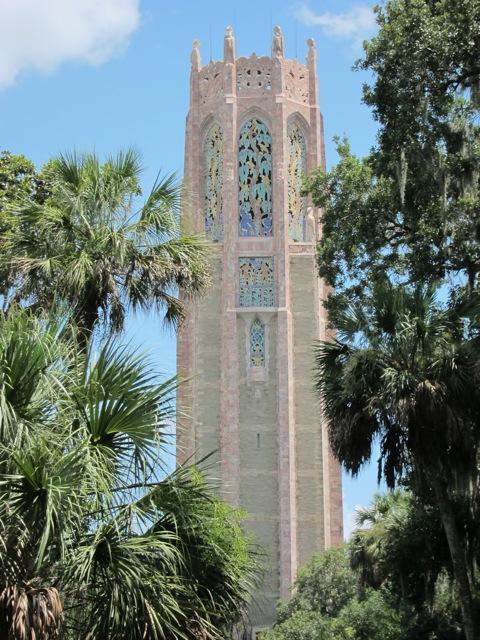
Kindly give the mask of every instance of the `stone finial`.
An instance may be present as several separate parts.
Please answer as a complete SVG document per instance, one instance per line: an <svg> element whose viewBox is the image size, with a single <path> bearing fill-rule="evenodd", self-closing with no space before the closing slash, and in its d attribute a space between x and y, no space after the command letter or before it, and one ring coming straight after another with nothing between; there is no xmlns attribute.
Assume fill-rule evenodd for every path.
<svg viewBox="0 0 480 640"><path fill-rule="evenodd" d="M315 41L311 38L310 37L307 41L308 49L307 59L307 63L311 64L315 64L316 62L316 48Z"/></svg>
<svg viewBox="0 0 480 640"><path fill-rule="evenodd" d="M227 26L224 39L224 61L228 63L233 63L235 59L235 40L233 34L233 30L231 26Z"/></svg>
<svg viewBox="0 0 480 640"><path fill-rule="evenodd" d="M279 57L284 57L284 40L280 26L274 26L274 33L272 41L272 58Z"/></svg>
<svg viewBox="0 0 480 640"><path fill-rule="evenodd" d="M199 71L201 67L200 47L200 43L197 39L193 43L191 54L191 64L192 70Z"/></svg>

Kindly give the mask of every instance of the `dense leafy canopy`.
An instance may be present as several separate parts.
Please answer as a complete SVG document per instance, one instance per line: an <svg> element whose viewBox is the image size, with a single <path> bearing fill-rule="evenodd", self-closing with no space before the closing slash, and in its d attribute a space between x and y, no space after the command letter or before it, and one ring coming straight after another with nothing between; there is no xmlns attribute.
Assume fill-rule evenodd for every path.
<svg viewBox="0 0 480 640"><path fill-rule="evenodd" d="M353 475L371 458L374 441L380 445L379 477L383 476L390 488L407 479L418 496L437 505L448 544L463 613L467 640L475 638L475 607L472 586L477 579L479 500L480 421L479 416L480 309L477 293L447 306L437 303L434 288L419 285L412 290L383 281L376 284L371 297L336 311L337 339L320 343L317 352L318 387L329 423L330 444L338 458Z"/></svg>
<svg viewBox="0 0 480 640"><path fill-rule="evenodd" d="M5 221L7 207L30 200L40 203L44 202L49 194L46 183L42 176L38 175L32 162L22 155L16 155L3 150L0 154L0 211L2 228Z"/></svg>
<svg viewBox="0 0 480 640"><path fill-rule="evenodd" d="M432 506L425 506L408 492L398 490L389 494L375 497L370 507L359 510L357 514L357 525L348 544L343 547L317 555L301 572L295 584L291 600L279 603L277 622L272 631L265 636L267 640L430 640L462 640L460 608L452 586L452 569L446 540L441 531L439 510Z"/></svg>
<svg viewBox="0 0 480 640"><path fill-rule="evenodd" d="M377 36L365 44L365 55L359 66L374 73L373 85L365 87L365 102L371 106L380 126L377 145L367 157L360 159L352 154L347 141L338 141L339 162L329 173L317 172L306 181L316 205L322 207L323 234L318 253L320 274L336 289L329 302L333 321L336 307L370 292L372 283L387 274L393 281L403 283L442 281L447 289L464 285L475 286L480 266L480 104L479 81L480 0L391 0L377 10L380 29Z"/></svg>
<svg viewBox="0 0 480 640"><path fill-rule="evenodd" d="M468 640L478 639L474 591L478 550L470 529L478 527L480 426L478 418L478 375L480 358L478 297L480 260L480 0L389 0L376 9L379 32L365 47L365 54L357 66L373 73L373 82L364 88L364 98L379 123L378 142L366 158L354 157L346 140L338 142L339 162L328 174L318 170L305 184L316 205L322 208L323 234L318 247L319 272L333 289L327 303L333 328L338 332L338 340L318 346L318 388L324 399L333 451L353 474L371 457L374 440L380 445L379 471L391 486L406 476L417 495L437 503L449 548Z"/></svg>
<svg viewBox="0 0 480 640"><path fill-rule="evenodd" d="M435 140L445 132L445 125L458 104L458 96L470 95L474 107L480 107L480 4L478 0L387 0L375 8L379 30L378 34L364 45L365 51L364 57L357 63L359 68L374 72L373 85L364 87L364 100L371 108L380 125L380 147L392 151L422 143L429 137Z"/></svg>
<svg viewBox="0 0 480 640"><path fill-rule="evenodd" d="M161 466L173 417L176 379L161 381L146 360L111 341L102 346L97 354L79 352L75 342L69 339L66 323L34 318L24 311L0 322L0 635L7 640L47 640L52 637L92 640L111 638L139 639L217 637L239 621L247 603L256 563L252 548L240 529L240 514L216 499L197 471L181 469L167 476Z"/></svg>

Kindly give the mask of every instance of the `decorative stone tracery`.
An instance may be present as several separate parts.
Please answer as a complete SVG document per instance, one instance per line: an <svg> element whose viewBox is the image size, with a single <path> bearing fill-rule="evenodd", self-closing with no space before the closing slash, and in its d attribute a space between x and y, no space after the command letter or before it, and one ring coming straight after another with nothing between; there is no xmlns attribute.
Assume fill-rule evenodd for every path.
<svg viewBox="0 0 480 640"><path fill-rule="evenodd" d="M288 98L304 104L309 104L309 73L307 67L295 60L289 60L284 62L285 69L284 76L284 89Z"/></svg>
<svg viewBox="0 0 480 640"><path fill-rule="evenodd" d="M237 59L236 64L236 75L237 93L241 95L253 93L270 93L272 89L272 60L268 57L258 57L254 54L249 58L242 57Z"/></svg>
<svg viewBox="0 0 480 640"><path fill-rule="evenodd" d="M202 104L206 104L211 100L217 97L223 90L223 62L211 62L200 71L200 95Z"/></svg>
<svg viewBox="0 0 480 640"><path fill-rule="evenodd" d="M205 138L203 150L204 184L204 208L205 230L207 236L212 240L219 241L223 239L223 136L221 128L216 122L210 128Z"/></svg>
<svg viewBox="0 0 480 640"><path fill-rule="evenodd" d="M270 307L274 306L275 297L274 292L274 265L272 257L244 257L239 259L239 307Z"/></svg>
<svg viewBox="0 0 480 640"><path fill-rule="evenodd" d="M257 318L251 323L250 328L249 361L251 367L265 367L265 326L259 318Z"/></svg>
<svg viewBox="0 0 480 640"><path fill-rule="evenodd" d="M289 236L290 240L304 242L307 238L307 222L306 218L307 214L307 198L301 194L303 178L307 171L307 156L305 139L302 131L299 125L295 122L288 124L287 134L288 150L288 206Z"/></svg>
<svg viewBox="0 0 480 640"><path fill-rule="evenodd" d="M198 43L193 46L190 84L191 100L187 125L185 179L189 189L189 205L183 212L185 222L196 229L213 227L217 213L223 216L223 242L214 252L214 282L203 305L186 299L186 319L179 333L178 368L189 380L179 391L178 407L184 427L177 434L179 463L203 458L211 449L219 449L214 464L222 495L235 505L243 505L253 514L248 524L268 550L273 579L260 589L261 610L251 618L256 628L269 627L275 600L288 597L297 569L316 551L342 542L341 472L329 449L326 425L317 406L306 413L302 407L310 406L309 347L313 336L325 340L326 316L321 301L327 292L318 282L314 265L314 240L321 231L318 209L307 210L305 228L301 228L305 212L299 194L297 168L304 162L301 142L288 139L288 124L297 122L305 137L308 167L324 166L321 116L318 110L315 45L310 39L306 66L285 58L280 30L275 30L272 57L236 58L233 31L226 29L223 62L202 65ZM258 167L258 134L249 139L251 157L246 160L246 200L237 198L240 130L246 119L263 120L271 134L270 169L263 175L273 181L268 195L256 193L252 168ZM222 123L223 162L218 156L218 170L205 171L204 142L213 122ZM244 230L239 232L239 204L243 205ZM313 435L309 426L313 420L319 427ZM219 195L207 199L203 190ZM285 214L292 213L292 230ZM211 148L205 155L217 155ZM208 182L205 174L216 176Z"/></svg>
<svg viewBox="0 0 480 640"><path fill-rule="evenodd" d="M239 232L241 236L270 236L273 232L272 203L272 163L271 138L267 125L253 117L242 126L239 137L238 158L239 184Z"/></svg>

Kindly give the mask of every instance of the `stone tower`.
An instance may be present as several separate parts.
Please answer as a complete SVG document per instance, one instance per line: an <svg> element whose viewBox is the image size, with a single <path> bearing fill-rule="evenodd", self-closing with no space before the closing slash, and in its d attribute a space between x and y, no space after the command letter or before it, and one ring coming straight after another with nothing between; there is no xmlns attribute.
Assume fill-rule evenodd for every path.
<svg viewBox="0 0 480 640"><path fill-rule="evenodd" d="M301 194L302 175L324 164L322 121L318 107L315 44L309 39L306 65L284 58L283 36L279 27L274 30L271 57L236 57L234 36L229 26L224 39L224 59L202 66L198 42L194 43L191 56L190 105L186 128L185 180L188 197L188 224L211 239L214 253L213 284L206 298L191 304L178 338L178 371L189 380L178 392L177 460L198 459L214 451L213 460L223 497L248 512L247 525L268 553L268 570L251 615L254 628L270 626L274 619L274 605L279 597L287 597L298 567L307 562L313 553L342 541L341 477L339 467L331 455L318 403L313 391L313 341L326 335L326 320L322 302L326 287L317 277L314 258L315 244L319 234L318 214Z"/></svg>

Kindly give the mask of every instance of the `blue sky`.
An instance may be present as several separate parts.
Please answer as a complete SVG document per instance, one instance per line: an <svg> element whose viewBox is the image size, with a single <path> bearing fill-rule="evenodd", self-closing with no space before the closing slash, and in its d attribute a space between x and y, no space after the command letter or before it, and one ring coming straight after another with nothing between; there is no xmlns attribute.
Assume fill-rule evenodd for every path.
<svg viewBox="0 0 480 640"><path fill-rule="evenodd" d="M356 153L365 154L374 143L376 126L368 109L361 104L361 86L368 78L350 69L361 52L361 41L374 33L374 22L369 2L357 3L346 0L308 0L301 4L288 0L245 0L238 2L214 0L19 0L0 0L0 148L24 154L39 166L58 152L73 150L94 150L101 155L132 145L142 153L145 167L145 187L151 185L158 171L182 174L185 118L187 112L191 44L194 39L200 39L203 62L222 57L224 28L231 23L234 29L238 55L269 54L273 25L280 24L284 34L287 57L306 58L306 38L313 37L317 42L321 108L325 119L327 161L330 167L336 160L332 137L347 134ZM172 331L166 331L157 316L129 318L127 337L151 352L161 371L169 375L175 372L175 339ZM355 505L367 504L376 488L376 469L374 463L355 480L344 478L345 528L350 529Z"/></svg>

